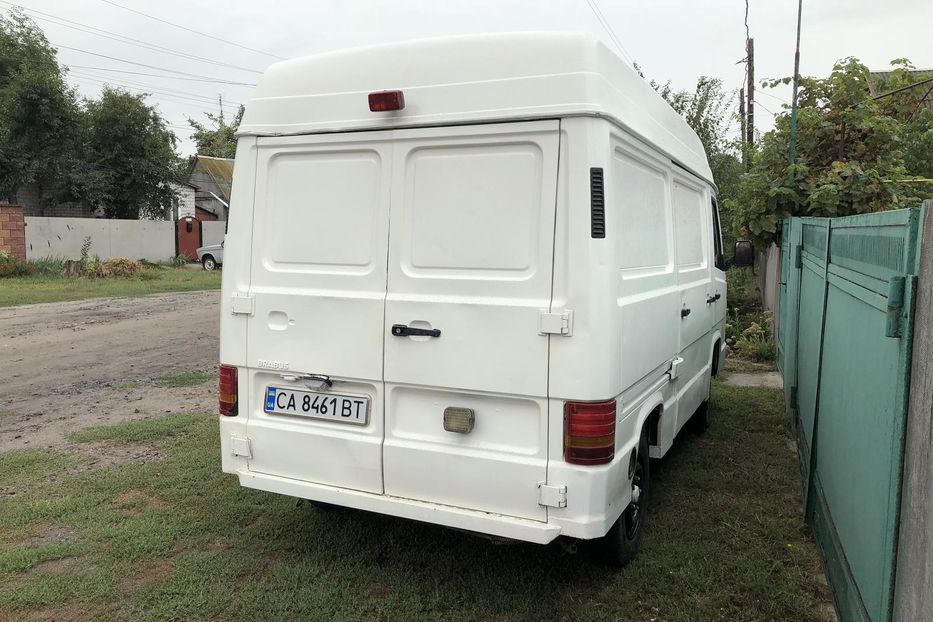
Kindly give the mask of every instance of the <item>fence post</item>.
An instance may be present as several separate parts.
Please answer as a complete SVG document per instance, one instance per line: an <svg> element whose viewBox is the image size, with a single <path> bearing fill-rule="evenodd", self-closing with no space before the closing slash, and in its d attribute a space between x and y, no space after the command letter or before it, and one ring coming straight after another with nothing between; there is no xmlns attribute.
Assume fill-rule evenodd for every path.
<svg viewBox="0 0 933 622"><path fill-rule="evenodd" d="M933 530L929 529L933 521L933 201L927 201L921 222L922 230L919 267L914 309L908 415L906 423L895 581L894 619L903 622L933 619Z"/></svg>
<svg viewBox="0 0 933 622"><path fill-rule="evenodd" d="M26 260L24 207L9 205L0 205L0 251L6 252L22 261Z"/></svg>

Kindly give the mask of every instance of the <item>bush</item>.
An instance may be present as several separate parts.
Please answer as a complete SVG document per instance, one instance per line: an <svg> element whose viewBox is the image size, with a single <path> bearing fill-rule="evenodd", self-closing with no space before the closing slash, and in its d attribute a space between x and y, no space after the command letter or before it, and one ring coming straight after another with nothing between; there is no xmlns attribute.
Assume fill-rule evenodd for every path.
<svg viewBox="0 0 933 622"><path fill-rule="evenodd" d="M64 262L62 258L49 256L43 259L34 260L31 262L35 270L36 274L43 276L58 276L61 274Z"/></svg>
<svg viewBox="0 0 933 622"><path fill-rule="evenodd" d="M141 268L139 262L131 259L119 257L115 257L105 261L96 263L94 276L102 278L123 277L132 277L137 275Z"/></svg>
<svg viewBox="0 0 933 622"><path fill-rule="evenodd" d="M174 256L170 261L171 265L177 267L181 267L189 263L188 258L182 255Z"/></svg>
<svg viewBox="0 0 933 622"><path fill-rule="evenodd" d="M15 257L4 251L0 251L0 278L9 277L25 276L35 272L35 268L32 264L23 261Z"/></svg>
<svg viewBox="0 0 933 622"><path fill-rule="evenodd" d="M771 313L766 311L748 312L744 313L736 306L728 314L726 326L726 341L738 358L759 362L769 362L774 360L776 351L774 343L771 337L772 326Z"/></svg>

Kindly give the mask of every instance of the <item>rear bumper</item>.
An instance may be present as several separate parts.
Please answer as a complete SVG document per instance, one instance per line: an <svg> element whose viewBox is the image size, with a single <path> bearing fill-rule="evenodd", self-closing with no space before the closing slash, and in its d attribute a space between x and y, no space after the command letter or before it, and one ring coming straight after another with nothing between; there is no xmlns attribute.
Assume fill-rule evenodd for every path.
<svg viewBox="0 0 933 622"><path fill-rule="evenodd" d="M275 493L368 511L490 535L541 544L547 544L561 534L561 527L552 524L447 506L305 482L288 478L256 473L240 469L236 473L242 486Z"/></svg>

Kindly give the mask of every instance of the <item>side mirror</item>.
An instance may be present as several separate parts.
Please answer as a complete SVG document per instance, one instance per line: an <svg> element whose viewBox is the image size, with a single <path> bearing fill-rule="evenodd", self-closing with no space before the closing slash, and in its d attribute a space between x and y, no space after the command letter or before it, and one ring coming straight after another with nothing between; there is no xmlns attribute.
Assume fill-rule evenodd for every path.
<svg viewBox="0 0 933 622"><path fill-rule="evenodd" d="M735 249L733 258L729 265L735 267L750 267L754 265L755 248L752 242L748 240L738 240L735 244Z"/></svg>

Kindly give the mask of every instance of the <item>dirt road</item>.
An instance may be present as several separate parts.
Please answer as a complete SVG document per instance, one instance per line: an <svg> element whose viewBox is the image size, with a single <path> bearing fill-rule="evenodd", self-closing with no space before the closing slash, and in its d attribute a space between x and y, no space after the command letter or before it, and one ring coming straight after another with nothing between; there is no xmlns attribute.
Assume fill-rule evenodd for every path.
<svg viewBox="0 0 933 622"><path fill-rule="evenodd" d="M195 386L179 388L158 388L151 381L167 374L216 369L218 352L219 291L166 294L141 298L101 299L0 308L0 449L60 447L67 445L65 434L82 428L133 419L146 419L174 412L200 412L216 410L216 382L210 380Z"/></svg>

